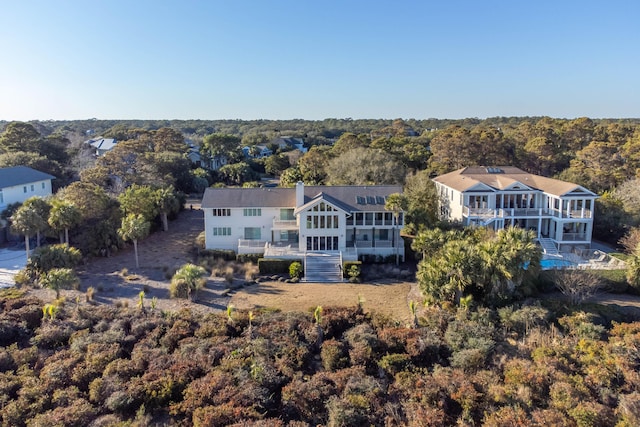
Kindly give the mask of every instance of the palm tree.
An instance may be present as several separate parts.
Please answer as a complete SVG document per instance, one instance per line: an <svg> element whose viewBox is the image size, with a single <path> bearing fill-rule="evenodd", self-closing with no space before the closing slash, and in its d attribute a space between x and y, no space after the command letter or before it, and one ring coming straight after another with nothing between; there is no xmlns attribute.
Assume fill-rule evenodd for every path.
<svg viewBox="0 0 640 427"><path fill-rule="evenodd" d="M79 283L79 279L73 270L69 268L54 268L45 274L40 280L42 286L48 288L55 290L56 294L56 299L60 298L60 289L66 289L77 286Z"/></svg>
<svg viewBox="0 0 640 427"><path fill-rule="evenodd" d="M28 199L23 203L22 207L31 210L35 212L38 218L37 223L37 227L35 231L37 236L36 243L39 248L41 237L40 239L41 232L45 231L48 226L47 219L51 208L48 202L44 199L37 196L35 196Z"/></svg>
<svg viewBox="0 0 640 427"><path fill-rule="evenodd" d="M164 231L168 231L168 214L172 212L177 211L179 207L179 202L177 197L176 197L174 188L170 185L169 187L161 188L156 191L156 202L162 221Z"/></svg>
<svg viewBox="0 0 640 427"><path fill-rule="evenodd" d="M395 248L396 261L396 265L399 265L399 231L398 229L400 212L406 209L407 201L403 195L399 193L394 193L387 196L385 203L385 210L392 211L393 213L394 223L393 244Z"/></svg>
<svg viewBox="0 0 640 427"><path fill-rule="evenodd" d="M62 199L53 199L51 202L51 208L48 219L48 223L55 231L60 231L64 230L64 243L69 244L69 228L73 227L79 224L81 219L81 214L78 208L72 204ZM63 243L62 234L61 232L60 242Z"/></svg>
<svg viewBox="0 0 640 427"><path fill-rule="evenodd" d="M29 241L31 236L45 229L47 224L46 219L41 216L37 209L34 209L33 205L26 203L32 199L27 199L14 213L10 218L12 232L25 235L25 242L27 257L28 259L30 252L30 243Z"/></svg>
<svg viewBox="0 0 640 427"><path fill-rule="evenodd" d="M174 275L171 282L183 281L187 286L188 297L195 299L197 292L204 287L205 281L204 277L207 271L202 267L189 263L179 268Z"/></svg>
<svg viewBox="0 0 640 427"><path fill-rule="evenodd" d="M121 227L118 231L120 237L124 240L131 240L134 245L136 268L139 268L138 249L137 243L139 239L146 237L149 233L150 227L150 223L141 215L128 214L124 219L123 217Z"/></svg>

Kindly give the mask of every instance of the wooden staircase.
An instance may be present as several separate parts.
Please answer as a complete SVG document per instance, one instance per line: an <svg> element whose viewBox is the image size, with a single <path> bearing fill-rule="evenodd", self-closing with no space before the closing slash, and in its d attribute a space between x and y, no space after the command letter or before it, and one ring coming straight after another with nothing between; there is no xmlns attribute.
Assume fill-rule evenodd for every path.
<svg viewBox="0 0 640 427"><path fill-rule="evenodd" d="M547 255L559 255L559 252L555 244L552 239L546 238L542 238L542 237L538 239L538 240L543 250L543 253Z"/></svg>
<svg viewBox="0 0 640 427"><path fill-rule="evenodd" d="M325 253L308 253L306 256L304 270L305 274L302 280L304 282L343 282L342 263L342 259L341 254Z"/></svg>

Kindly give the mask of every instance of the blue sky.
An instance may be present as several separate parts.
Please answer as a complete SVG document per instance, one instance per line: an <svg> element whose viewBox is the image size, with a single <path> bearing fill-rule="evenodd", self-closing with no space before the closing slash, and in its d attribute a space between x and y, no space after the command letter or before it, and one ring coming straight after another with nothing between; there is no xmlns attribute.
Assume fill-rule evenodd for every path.
<svg viewBox="0 0 640 427"><path fill-rule="evenodd" d="M31 0L17 1L1 0L0 23L0 120L58 119L236 119L413 118L417 119L541 115L563 118L640 117L640 0L582 1L567 0L505 1L449 0L445 1L283 0L172 1L160 0Z"/></svg>

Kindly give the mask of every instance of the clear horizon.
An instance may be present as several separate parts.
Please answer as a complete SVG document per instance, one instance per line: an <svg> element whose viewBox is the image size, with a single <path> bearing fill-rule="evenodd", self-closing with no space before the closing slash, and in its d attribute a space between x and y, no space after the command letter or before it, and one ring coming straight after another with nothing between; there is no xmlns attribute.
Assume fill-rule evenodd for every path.
<svg viewBox="0 0 640 427"><path fill-rule="evenodd" d="M624 0L604 4L593 1L545 1L524 4L502 1L400 2L332 1L313 3L294 1L161 1L52 2L39 0L4 4L0 32L3 65L0 69L0 120L206 120L322 120L328 118L378 119L449 119L538 116L572 119L579 117L624 119L640 117L640 56L636 54L640 42L640 28L635 21L640 14L640 2Z"/></svg>

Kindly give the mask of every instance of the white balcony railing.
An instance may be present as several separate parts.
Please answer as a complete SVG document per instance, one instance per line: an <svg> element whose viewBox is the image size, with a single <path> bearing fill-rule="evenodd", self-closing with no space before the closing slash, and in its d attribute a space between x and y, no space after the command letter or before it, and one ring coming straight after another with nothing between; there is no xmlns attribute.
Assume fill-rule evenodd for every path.
<svg viewBox="0 0 640 427"><path fill-rule="evenodd" d="M281 229L283 230L296 229L298 228L296 220L286 220L274 219L273 222L273 226L271 226L275 229Z"/></svg>
<svg viewBox="0 0 640 427"><path fill-rule="evenodd" d="M570 218L577 219L592 219L592 211L587 209L575 210L560 210L545 208L501 208L497 209L485 208L477 208L463 207L463 216L473 218L506 218L515 217L519 218L542 217Z"/></svg>
<svg viewBox="0 0 640 427"><path fill-rule="evenodd" d="M561 239L562 242L566 242L579 241L577 242L587 241L587 237L586 233L563 233Z"/></svg>

